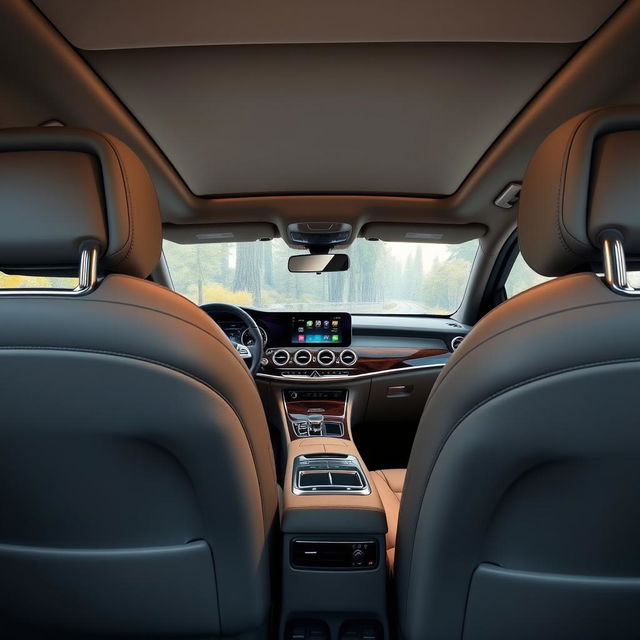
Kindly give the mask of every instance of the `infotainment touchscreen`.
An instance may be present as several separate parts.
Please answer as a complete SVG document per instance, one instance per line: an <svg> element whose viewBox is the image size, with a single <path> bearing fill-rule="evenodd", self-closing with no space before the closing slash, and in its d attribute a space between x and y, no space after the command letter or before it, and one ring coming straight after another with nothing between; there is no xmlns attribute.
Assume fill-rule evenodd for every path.
<svg viewBox="0 0 640 640"><path fill-rule="evenodd" d="M334 314L324 313L293 314L291 321L291 344L315 346L348 346L351 342L351 318L349 314L340 313Z"/></svg>

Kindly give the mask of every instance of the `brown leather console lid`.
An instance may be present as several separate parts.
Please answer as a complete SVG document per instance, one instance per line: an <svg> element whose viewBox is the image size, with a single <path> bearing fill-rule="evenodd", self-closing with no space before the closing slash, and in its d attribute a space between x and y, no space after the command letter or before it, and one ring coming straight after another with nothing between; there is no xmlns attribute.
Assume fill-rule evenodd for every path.
<svg viewBox="0 0 640 640"><path fill-rule="evenodd" d="M291 442L289 446L287 467L283 494L282 531L286 533L359 533L384 534L387 530L385 511L376 487L354 444L350 441L331 438L306 438ZM293 461L297 456L311 453L332 453L353 455L358 459L371 489L370 495L352 495L343 493L332 495L295 495L292 490L292 479Z"/></svg>

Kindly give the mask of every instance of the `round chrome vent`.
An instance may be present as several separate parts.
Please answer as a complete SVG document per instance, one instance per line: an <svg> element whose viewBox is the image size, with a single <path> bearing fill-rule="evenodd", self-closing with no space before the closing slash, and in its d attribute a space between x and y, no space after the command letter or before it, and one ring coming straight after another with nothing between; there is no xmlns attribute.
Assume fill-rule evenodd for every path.
<svg viewBox="0 0 640 640"><path fill-rule="evenodd" d="M285 366L289 362L290 358L290 354L285 350L277 350L272 356L273 363L280 367Z"/></svg>
<svg viewBox="0 0 640 640"><path fill-rule="evenodd" d="M334 352L330 350L325 349L319 351L317 355L317 360L320 364L324 366L328 366L332 365L335 361L335 357L336 357Z"/></svg>
<svg viewBox="0 0 640 640"><path fill-rule="evenodd" d="M305 366L310 363L312 358L311 354L308 350L304 349L299 349L301 350L296 351L293 357L295 363L300 366Z"/></svg>
<svg viewBox="0 0 640 640"><path fill-rule="evenodd" d="M464 338L464 336L455 336L451 341L451 350L454 351L459 347Z"/></svg>
<svg viewBox="0 0 640 640"><path fill-rule="evenodd" d="M352 366L357 362L358 358L356 354L352 349L346 349L341 352L340 357L340 361L343 365L348 366Z"/></svg>

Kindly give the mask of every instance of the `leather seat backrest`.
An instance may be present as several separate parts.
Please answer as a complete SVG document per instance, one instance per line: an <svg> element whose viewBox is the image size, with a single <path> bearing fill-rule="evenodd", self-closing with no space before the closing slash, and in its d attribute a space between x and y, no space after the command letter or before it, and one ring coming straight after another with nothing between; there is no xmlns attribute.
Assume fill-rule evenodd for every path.
<svg viewBox="0 0 640 640"><path fill-rule="evenodd" d="M640 596L640 501L640 445L636 401L640 372L640 298L615 294L590 267L602 262L602 232L616 232L631 259L640 256L640 190L630 176L640 168L640 107L620 107L581 114L551 134L532 159L525 178L519 213L519 236L523 256L538 272L558 278L510 299L482 319L457 350L441 374L428 401L412 451L400 510L395 569L402 638L445 638L636 637L640 632L636 609Z"/></svg>
<svg viewBox="0 0 640 640"><path fill-rule="evenodd" d="M270 607L270 542L276 525L277 495L272 450L260 398L248 370L220 329L194 304L159 285L143 280L159 260L161 232L158 206L151 182L138 158L118 140L104 134L64 128L0 132L0 207L3 230L0 239L0 265L13 270L76 268L80 249L88 240L99 247L101 283L88 295L0 295L0 503L0 628L21 638L56 633L63 636L224 637L262 632Z"/></svg>

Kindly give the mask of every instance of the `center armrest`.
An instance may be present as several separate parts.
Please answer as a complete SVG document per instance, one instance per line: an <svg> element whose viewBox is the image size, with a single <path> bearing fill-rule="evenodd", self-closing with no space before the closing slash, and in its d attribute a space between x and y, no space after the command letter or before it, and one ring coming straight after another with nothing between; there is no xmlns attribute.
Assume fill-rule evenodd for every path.
<svg viewBox="0 0 640 640"><path fill-rule="evenodd" d="M332 438L307 438L293 441L289 444L287 466L283 491L282 528L283 533L327 533L332 534L353 533L384 534L387 530L385 511L380 497L365 465L352 441ZM332 493L326 491L298 493L294 491L294 461L301 456L329 456L333 454L341 458L352 456L365 477L368 493L360 491L351 493L347 491Z"/></svg>

